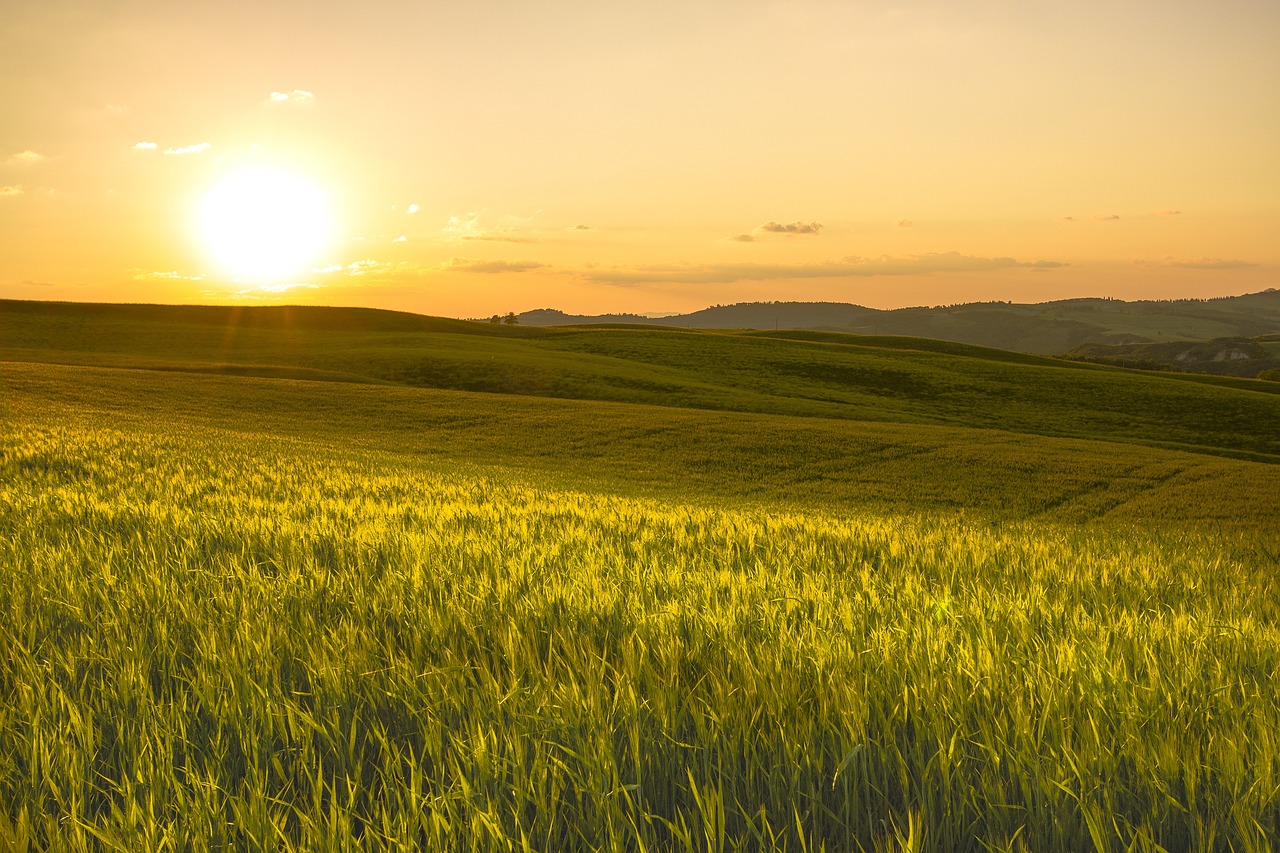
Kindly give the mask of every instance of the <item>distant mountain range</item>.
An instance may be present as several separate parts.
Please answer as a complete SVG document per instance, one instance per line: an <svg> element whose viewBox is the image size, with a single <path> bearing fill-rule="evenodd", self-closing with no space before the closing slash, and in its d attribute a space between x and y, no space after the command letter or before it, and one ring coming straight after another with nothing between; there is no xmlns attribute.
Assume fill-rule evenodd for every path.
<svg viewBox="0 0 1280 853"><path fill-rule="evenodd" d="M1173 341L1204 341L1220 338L1248 338L1280 332L1280 290L1272 289L1257 293L1204 300L1127 301L1101 298L1083 298L1031 304L992 302L882 310L845 303L823 302L762 302L715 306L692 313L656 318L636 314L572 315L549 308L518 314L519 324L537 326L622 323L705 329L809 329L873 335L916 336L1038 354L1063 354L1081 345L1126 345Z"/></svg>

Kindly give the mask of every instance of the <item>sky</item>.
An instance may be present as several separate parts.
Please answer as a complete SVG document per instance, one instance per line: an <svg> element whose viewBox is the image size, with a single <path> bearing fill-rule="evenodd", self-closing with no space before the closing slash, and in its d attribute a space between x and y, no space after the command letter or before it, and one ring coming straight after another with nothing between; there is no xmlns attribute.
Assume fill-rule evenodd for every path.
<svg viewBox="0 0 1280 853"><path fill-rule="evenodd" d="M882 308L994 300L1029 302L1088 296L1131 299L1208 298L1280 287L1280 3L1270 0L880 2L876 0L649 0L643 3L560 0L392 1L6 0L0 38L0 297L78 301L362 305L461 318L553 307L572 313L687 311L744 301L841 301Z"/></svg>

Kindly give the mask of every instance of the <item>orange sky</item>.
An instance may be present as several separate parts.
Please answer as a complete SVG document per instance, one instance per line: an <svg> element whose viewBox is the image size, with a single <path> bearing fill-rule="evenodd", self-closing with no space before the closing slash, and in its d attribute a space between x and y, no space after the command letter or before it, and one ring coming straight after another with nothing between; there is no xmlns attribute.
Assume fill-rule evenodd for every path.
<svg viewBox="0 0 1280 853"><path fill-rule="evenodd" d="M301 302L388 307L457 317L553 306L574 313L676 311L749 300L838 300L880 307L1001 299L1035 301L1076 296L1173 298L1241 293L1280 286L1280 9L1275 0L955 3L716 0L632 3L570 2L159 2L42 0L8 5L0 38L0 297L157 302ZM286 272L247 269L243 248L211 248L206 201L247 169L303 181L307 205L324 209L323 236L300 235L310 251ZM281 219L310 230L311 212L267 194L219 213L270 253L296 235L271 231Z"/></svg>

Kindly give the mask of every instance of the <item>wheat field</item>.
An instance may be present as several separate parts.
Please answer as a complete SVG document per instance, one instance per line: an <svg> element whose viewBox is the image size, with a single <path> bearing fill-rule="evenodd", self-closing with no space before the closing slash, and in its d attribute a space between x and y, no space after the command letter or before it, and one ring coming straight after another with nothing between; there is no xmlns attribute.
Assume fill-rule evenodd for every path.
<svg viewBox="0 0 1280 853"><path fill-rule="evenodd" d="M1273 551L1241 531L997 521L946 513L895 514L740 507L549 488L515 474L350 447L190 424L110 427L91 417L11 409L0 464L0 628L9 653L0 664L0 845L13 849L280 850L1265 850L1280 831L1280 608Z"/></svg>

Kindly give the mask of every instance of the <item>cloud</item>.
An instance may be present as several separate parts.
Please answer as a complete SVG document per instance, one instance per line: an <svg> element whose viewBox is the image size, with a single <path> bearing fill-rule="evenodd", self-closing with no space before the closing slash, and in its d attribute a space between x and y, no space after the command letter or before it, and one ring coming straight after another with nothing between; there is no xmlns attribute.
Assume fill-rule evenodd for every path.
<svg viewBox="0 0 1280 853"><path fill-rule="evenodd" d="M379 281L396 280L437 275L446 267L438 266L425 267L417 263L406 261L387 262L366 258L343 265L335 264L313 268L309 271L314 275L329 276L342 276L348 278L360 278Z"/></svg>
<svg viewBox="0 0 1280 853"><path fill-rule="evenodd" d="M133 148L136 150L152 151L157 149L158 147L157 143L149 141L141 141L134 144Z"/></svg>
<svg viewBox="0 0 1280 853"><path fill-rule="evenodd" d="M576 231L590 231L595 229L591 226L589 226L584 224L579 224L572 227L567 230Z"/></svg>
<svg viewBox="0 0 1280 853"><path fill-rule="evenodd" d="M403 235L399 235L391 241L394 243L400 243L407 242L407 237Z"/></svg>
<svg viewBox="0 0 1280 853"><path fill-rule="evenodd" d="M20 195L24 193L23 185L12 185L10 186L0 186L0 197L12 197Z"/></svg>
<svg viewBox="0 0 1280 853"><path fill-rule="evenodd" d="M405 261L387 262L366 258L346 264L332 264L322 267L311 268L312 275L335 276L344 276L350 278L361 278L377 280L423 276L430 272L439 272L434 268L428 270L417 264Z"/></svg>
<svg viewBox="0 0 1280 853"><path fill-rule="evenodd" d="M1061 220L1071 222L1075 221L1075 217L1067 215L1069 216L1063 216Z"/></svg>
<svg viewBox="0 0 1280 853"><path fill-rule="evenodd" d="M751 233L742 233L729 239L740 242L755 242L758 234L818 235L823 227L822 223L814 222L804 222L798 221L787 224L780 223L775 221L769 221L759 226Z"/></svg>
<svg viewBox="0 0 1280 853"><path fill-rule="evenodd" d="M1094 220L1101 221L1111 221L1118 220L1122 217L1116 214L1112 214L1110 215L1096 215L1092 217Z"/></svg>
<svg viewBox="0 0 1280 853"><path fill-rule="evenodd" d="M465 214L449 216L447 223L441 230L445 233L460 237L476 233L481 229L480 220L483 212L469 212Z"/></svg>
<svg viewBox="0 0 1280 853"><path fill-rule="evenodd" d="M421 207L416 203L412 203L406 208L407 214L412 215L418 213Z"/></svg>
<svg viewBox="0 0 1280 853"><path fill-rule="evenodd" d="M913 226L913 221L908 219L902 219L897 223L899 227L904 228L909 228Z"/></svg>
<svg viewBox="0 0 1280 853"><path fill-rule="evenodd" d="M503 215L495 218L487 216L485 211L473 212L449 216L447 221L441 232L454 240L516 243L540 243L539 230L531 226L533 221L541 211L536 211L530 216Z"/></svg>
<svg viewBox="0 0 1280 853"><path fill-rule="evenodd" d="M497 230L493 231L475 234L468 234L461 237L461 239L471 241L484 241L518 243L535 243L539 241L535 238L522 236L508 231Z"/></svg>
<svg viewBox="0 0 1280 853"><path fill-rule="evenodd" d="M485 261L455 257L441 268L447 271L490 274L505 273L515 273L544 268L546 264L534 262Z"/></svg>
<svg viewBox="0 0 1280 853"><path fill-rule="evenodd" d="M312 92L299 89L294 89L287 92L272 91L269 96L269 103L286 104L306 105L314 102L315 96Z"/></svg>
<svg viewBox="0 0 1280 853"><path fill-rule="evenodd" d="M1204 258L1193 260L1179 260L1171 256L1167 256L1161 260L1138 259L1132 263L1141 266L1168 268L1211 270L1229 270L1254 269L1261 266L1257 263L1244 261L1215 258Z"/></svg>
<svg viewBox="0 0 1280 853"><path fill-rule="evenodd" d="M1166 209L1162 210L1154 211L1154 215L1159 216L1173 216L1182 214L1180 210Z"/></svg>
<svg viewBox="0 0 1280 853"><path fill-rule="evenodd" d="M19 284L23 286L34 287L53 287L56 285L51 282L36 281L29 279L24 279Z"/></svg>
<svg viewBox="0 0 1280 853"><path fill-rule="evenodd" d="M199 143L183 147L167 149L163 153L167 155L183 155L201 153L210 149L213 146L207 142Z"/></svg>
<svg viewBox="0 0 1280 853"><path fill-rule="evenodd" d="M510 216L504 217L499 221L506 223L495 227L487 227L483 222L483 212L469 212L464 215L451 215L442 231L456 239L471 241L484 241L518 243L529 243L538 242L535 238L528 236L524 227L529 220Z"/></svg>
<svg viewBox="0 0 1280 853"><path fill-rule="evenodd" d="M519 216L508 214L495 218L487 216L485 211L474 211L459 215L451 215L441 232L457 240L520 243L533 243L540 242L537 229L532 227L532 223L541 211L536 211L528 216Z"/></svg>
<svg viewBox="0 0 1280 853"><path fill-rule="evenodd" d="M204 276L198 275L193 276L183 274L177 271L147 271L135 269L131 271L133 279L139 281L168 280L193 281L199 281L204 280Z"/></svg>
<svg viewBox="0 0 1280 853"><path fill-rule="evenodd" d="M32 150L25 150L10 156L6 161L7 165L33 165L44 160L44 156Z"/></svg>
<svg viewBox="0 0 1280 853"><path fill-rule="evenodd" d="M654 283L683 283L690 284L791 279L918 275L958 272L979 272L1018 268L1041 272L1068 266L1063 262L1044 260L1029 262L1006 257L990 258L964 255L957 252L948 252L901 257L881 256L877 258L847 257L838 261L810 264L780 264L652 265L633 268L591 269L583 272L584 277L593 282L618 285L632 285Z"/></svg>
<svg viewBox="0 0 1280 853"><path fill-rule="evenodd" d="M377 261L372 259L362 259L349 264L345 268L341 268L349 275L354 276L363 276L390 272L394 269L394 265Z"/></svg>
<svg viewBox="0 0 1280 853"><path fill-rule="evenodd" d="M1259 268L1260 264L1239 260L1232 260L1216 258L1204 258L1193 260L1179 260L1170 256L1158 261L1144 260L1134 261L1138 265L1171 268L1210 270L1230 270Z"/></svg>
<svg viewBox="0 0 1280 853"><path fill-rule="evenodd" d="M757 230L761 232L791 234L818 234L823 227L821 223L813 222L806 223L797 221L789 224L783 224L771 221L760 226Z"/></svg>
<svg viewBox="0 0 1280 853"><path fill-rule="evenodd" d="M1236 269L1248 269L1257 268L1260 264L1238 260L1230 260L1214 258L1205 258L1193 261L1175 261L1170 265L1178 268L1223 270Z"/></svg>

